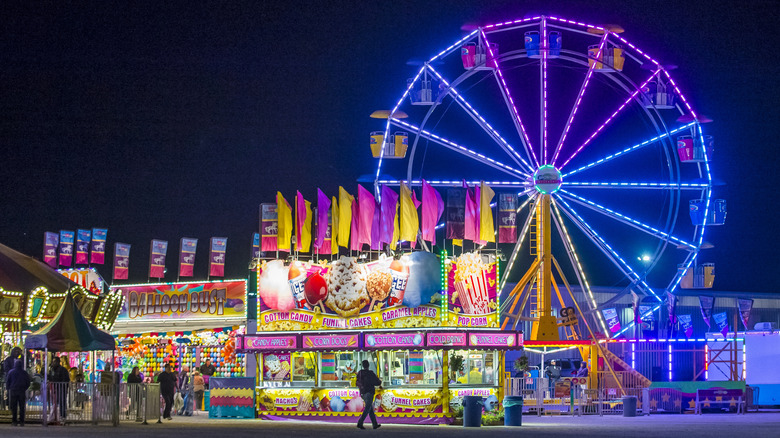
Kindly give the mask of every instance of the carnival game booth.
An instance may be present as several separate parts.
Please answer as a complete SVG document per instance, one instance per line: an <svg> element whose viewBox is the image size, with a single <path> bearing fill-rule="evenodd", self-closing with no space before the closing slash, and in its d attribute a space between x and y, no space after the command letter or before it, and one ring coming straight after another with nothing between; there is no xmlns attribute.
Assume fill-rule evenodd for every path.
<svg viewBox="0 0 780 438"><path fill-rule="evenodd" d="M257 411L263 418L322 417L334 421L353 421L364 408L354 381L362 360L367 360L383 382L384 390L378 392L374 408L383 421L414 423L451 423L453 411L464 395L484 396L492 408L501 398L504 350L521 348L523 335L514 331L498 332L496 264L475 253L465 253L455 259L423 251L365 262L346 256L329 263L269 261L258 269L258 333L241 337L239 351L258 356Z"/></svg>
<svg viewBox="0 0 780 438"><path fill-rule="evenodd" d="M116 336L121 346L119 368L127 374L137 365L145 377L152 378L164 369L165 364L173 362L177 372L186 366L191 370L200 367L208 358L216 368L215 377L234 377L246 375L244 355L235 353L235 335L245 330L247 306L247 289L246 280L226 280L222 281L124 285L112 286L112 290L124 298L123 304L112 333Z"/></svg>

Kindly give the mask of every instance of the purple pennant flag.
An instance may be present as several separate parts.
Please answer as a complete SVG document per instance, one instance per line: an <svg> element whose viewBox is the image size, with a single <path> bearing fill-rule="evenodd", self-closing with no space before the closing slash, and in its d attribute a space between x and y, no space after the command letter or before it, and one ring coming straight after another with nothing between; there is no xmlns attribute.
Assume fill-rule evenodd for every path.
<svg viewBox="0 0 780 438"><path fill-rule="evenodd" d="M331 206L331 202L327 195L320 189L318 187L317 194L317 209L316 220L317 224L316 237L314 243L314 248L322 248L324 242L329 228L328 214ZM326 251L324 252L328 253L331 251Z"/></svg>
<svg viewBox="0 0 780 438"><path fill-rule="evenodd" d="M212 276L224 277L224 269L227 239L227 238L212 237L211 239L210 258L209 256L210 264L209 275Z"/></svg>
<svg viewBox="0 0 780 438"><path fill-rule="evenodd" d="M154 278L164 278L165 274L165 260L166 260L168 241L156 240L156 239L151 241L150 268L149 273L149 277Z"/></svg>
<svg viewBox="0 0 780 438"><path fill-rule="evenodd" d="M749 329L748 325L753 303L753 299L737 299L738 310L743 324L746 330Z"/></svg>
<svg viewBox="0 0 780 438"><path fill-rule="evenodd" d="M620 320L616 308L610 308L601 310L609 328L611 333L617 333L621 328Z"/></svg>
<svg viewBox="0 0 780 438"><path fill-rule="evenodd" d="M461 188L451 188L447 190L446 219L446 239L465 239L465 234L466 194L466 190Z"/></svg>
<svg viewBox="0 0 780 438"><path fill-rule="evenodd" d="M358 211L359 215L358 230L358 239L357 239L359 246L358 250L362 249L363 244L367 244L371 247L372 232L374 217L374 211L376 208L376 202L373 194L361 185L358 185L358 199L359 207Z"/></svg>
<svg viewBox="0 0 780 438"><path fill-rule="evenodd" d="M114 272L113 279L115 280L128 278L129 264L129 256L131 245L122 243L115 243L114 264Z"/></svg>
<svg viewBox="0 0 780 438"><path fill-rule="evenodd" d="M180 242L179 274L180 277L192 277L194 274L194 264L196 253L198 238L182 238Z"/></svg>
<svg viewBox="0 0 780 438"><path fill-rule="evenodd" d="M77 229L76 254L75 264L88 264L89 245L91 238L91 231L87 230Z"/></svg>
<svg viewBox="0 0 780 438"><path fill-rule="evenodd" d="M380 223L380 230L379 239L381 243L392 244L395 218L397 213L399 195L391 188L383 185L381 193L381 201L380 208L381 212Z"/></svg>
<svg viewBox="0 0 780 438"><path fill-rule="evenodd" d="M722 312L717 314L712 315L712 316L724 338L726 337L729 329L728 325L727 312Z"/></svg>
<svg viewBox="0 0 780 438"><path fill-rule="evenodd" d="M53 268L57 269L57 249L59 242L59 236L57 233L49 232L45 232L44 239L44 249L43 258L44 262Z"/></svg>
<svg viewBox="0 0 780 438"><path fill-rule="evenodd" d="M499 243L515 243L517 240L517 227L516 223L517 211L517 205L518 199L516 193L501 193L499 196L499 210L498 214L499 228L498 239L499 237Z"/></svg>
<svg viewBox="0 0 780 438"><path fill-rule="evenodd" d="M70 267L72 263L73 257L73 253L75 237L75 233L72 231L60 230L60 243L59 266L65 266Z"/></svg>
<svg viewBox="0 0 780 438"><path fill-rule="evenodd" d="M709 329L711 326L710 319L714 306L714 297L710 296L699 296L700 306L702 316Z"/></svg>
<svg viewBox="0 0 780 438"><path fill-rule="evenodd" d="M350 227L350 251L360 251L362 246L359 242L358 238L359 226L359 202L353 201L351 206L352 212L351 222Z"/></svg>
<svg viewBox="0 0 780 438"><path fill-rule="evenodd" d="M380 228L381 216L381 206L375 204L371 232L371 250L382 250L382 243L379 238L381 232Z"/></svg>
<svg viewBox="0 0 780 438"><path fill-rule="evenodd" d="M103 229L93 228L92 233L92 238L90 258L90 263L95 264L104 264L107 234L107 229Z"/></svg>
<svg viewBox="0 0 780 438"><path fill-rule="evenodd" d="M684 315L678 315L678 319L685 334L687 338L691 337L693 333L692 318L690 314L686 314Z"/></svg>

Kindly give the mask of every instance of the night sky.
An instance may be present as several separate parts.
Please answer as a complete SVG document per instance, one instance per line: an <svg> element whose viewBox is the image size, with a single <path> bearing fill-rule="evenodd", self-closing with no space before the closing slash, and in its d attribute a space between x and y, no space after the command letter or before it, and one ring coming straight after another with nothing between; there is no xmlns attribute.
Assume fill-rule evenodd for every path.
<svg viewBox="0 0 780 438"><path fill-rule="evenodd" d="M169 240L168 280L174 280L180 237L200 238L195 276L205 278L209 236L228 237L226 277L245 277L252 234L258 227L258 204L273 201L277 189L291 199L298 188L311 200L319 186L332 196L340 185L354 189L356 179L376 168L368 150L368 132L383 128L367 115L394 104L414 68L405 64L411 58L427 58L460 37L465 23L485 24L522 17L532 12L579 19L591 23L619 23L626 31L624 36L665 63L679 65L673 74L698 110L716 121L706 127L716 138L715 178L727 185L717 188L717 197L728 199L727 225L711 229L707 239L716 245L705 258L716 263L716 289L775 292L779 219L777 139L780 135L780 63L776 57L780 6L776 2L674 1L523 1L478 2L452 1L324 2L97 2L70 4L59 2L22 2L0 5L0 159L2 176L0 242L40 258L44 231L99 227L108 228L109 249L118 241L132 244L130 280L146 281L150 239ZM100 272L110 278L108 266Z"/></svg>

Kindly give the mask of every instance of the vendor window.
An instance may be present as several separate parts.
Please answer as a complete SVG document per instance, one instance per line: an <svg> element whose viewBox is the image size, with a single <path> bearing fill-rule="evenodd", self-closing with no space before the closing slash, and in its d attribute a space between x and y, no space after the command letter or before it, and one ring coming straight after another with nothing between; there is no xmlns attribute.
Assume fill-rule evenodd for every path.
<svg viewBox="0 0 780 438"><path fill-rule="evenodd" d="M321 353L320 369L321 377L321 385L325 387L340 387L355 386L356 374L358 370L359 354L354 352L332 352L328 353Z"/></svg>
<svg viewBox="0 0 780 438"><path fill-rule="evenodd" d="M460 350L450 352L449 362L450 374L450 382L454 384L473 385L495 385L497 380L496 357L496 352L491 352L471 350Z"/></svg>
<svg viewBox="0 0 780 438"><path fill-rule="evenodd" d="M441 383L441 376L442 368L440 352L430 351L380 351L372 354L377 364L378 374L385 384L393 386L406 385L436 385Z"/></svg>
<svg viewBox="0 0 780 438"><path fill-rule="evenodd" d="M317 353L311 352L304 352L300 353L292 353L292 378L294 382L314 382L317 372Z"/></svg>

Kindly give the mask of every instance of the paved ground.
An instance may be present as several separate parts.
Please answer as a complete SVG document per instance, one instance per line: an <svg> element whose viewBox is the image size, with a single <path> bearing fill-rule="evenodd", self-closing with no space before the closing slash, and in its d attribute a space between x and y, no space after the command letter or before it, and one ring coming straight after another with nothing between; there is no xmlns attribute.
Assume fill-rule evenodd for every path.
<svg viewBox="0 0 780 438"><path fill-rule="evenodd" d="M184 418L178 417L164 423L146 425L122 423L121 427L76 425L43 428L39 425L28 425L23 428L15 428L8 424L0 424L0 437L38 437L45 436L90 438L105 437L117 438L142 436L143 438L184 436L188 438L243 437L272 436L288 438L305 437L332 438L342 438L346 435L397 437L422 436L433 438L516 436L520 433L527 436L556 437L618 437L681 436L688 438L700 437L735 436L746 438L780 437L780 413L752 413L747 415L726 414L692 415L658 415L632 418L591 416L570 418L566 417L524 417L522 428L493 427L471 428L467 429L456 426L419 426L387 424L378 430L358 430L354 425L313 422L276 422L253 420L209 420L206 416Z"/></svg>

